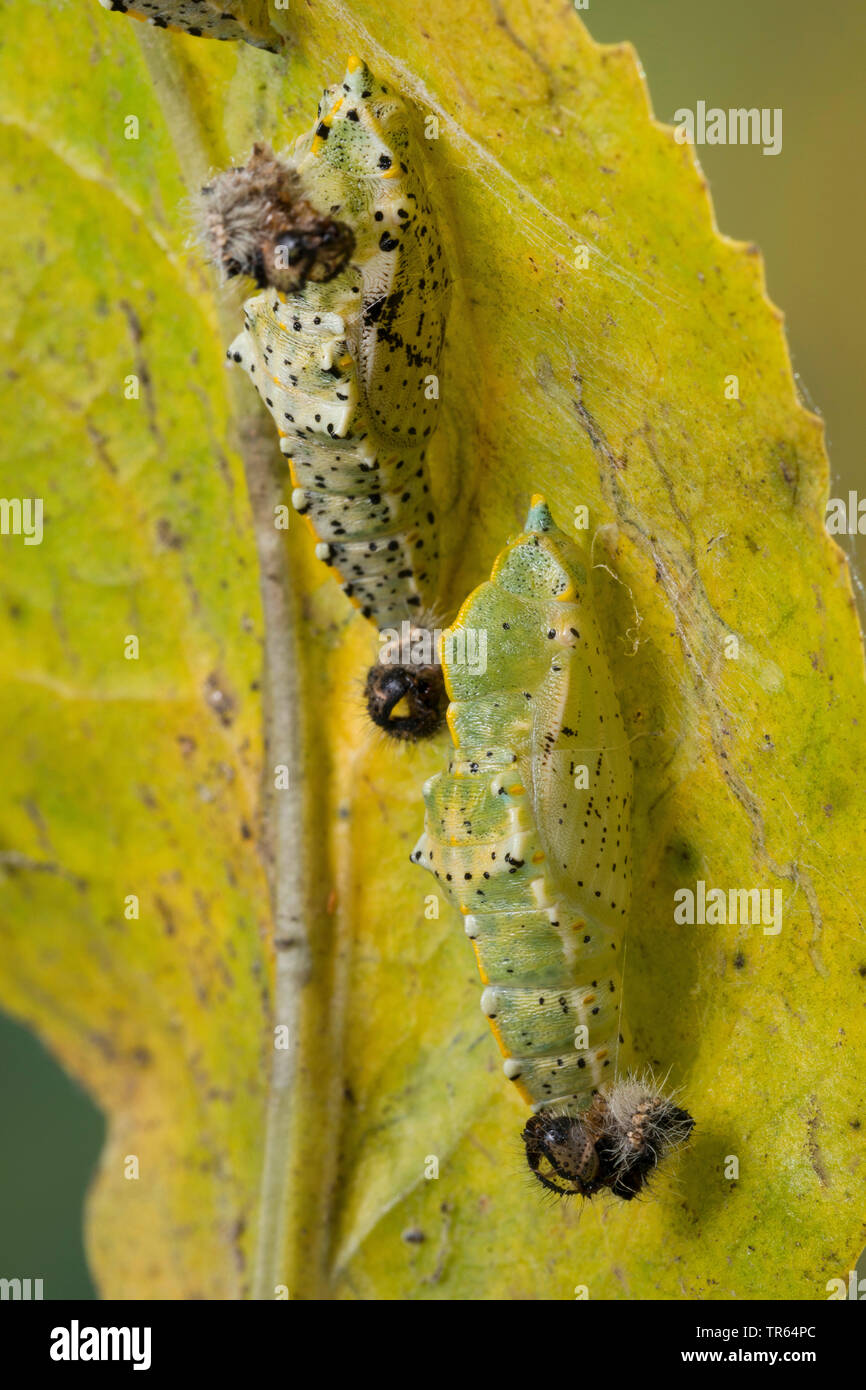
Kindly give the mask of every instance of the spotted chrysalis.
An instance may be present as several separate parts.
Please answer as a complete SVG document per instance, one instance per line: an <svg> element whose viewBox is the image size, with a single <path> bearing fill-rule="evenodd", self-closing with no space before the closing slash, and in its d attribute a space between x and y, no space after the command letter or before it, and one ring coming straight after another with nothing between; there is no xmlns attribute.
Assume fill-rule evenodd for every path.
<svg viewBox="0 0 866 1390"><path fill-rule="evenodd" d="M438 541L425 452L438 420L438 377L450 284L434 215L425 190L407 106L356 59L350 59L344 81L325 91L314 128L299 140L290 160L279 160L261 145L246 166L223 173L203 191L202 220L211 256L228 273L249 273L264 288L245 303L245 329L231 345L227 356L246 370L273 418L292 473L294 507L309 521L317 541L316 554L336 571L350 600L381 629L398 630L405 621L423 630L437 594ZM396 738L422 738L438 728L445 697L438 665L392 662L372 668L365 691L372 720Z"/></svg>
<svg viewBox="0 0 866 1390"><path fill-rule="evenodd" d="M629 747L590 597L587 559L554 524L544 499L534 498L524 531L496 560L490 580L471 593L443 640L442 663L450 701L447 717L455 748L448 770L431 778L424 787L425 830L411 858L433 873L466 922L484 987L481 1004L505 1059L504 1071L533 1112L522 1133L530 1170L553 1192L589 1196L606 1187L625 1200L636 1196L661 1158L687 1138L694 1121L647 1078L617 1078L617 1057L624 1039L621 1015L621 958L630 897L630 815L632 775ZM470 631L487 633L487 670L478 672L456 658L457 637Z"/></svg>
<svg viewBox="0 0 866 1390"><path fill-rule="evenodd" d="M205 36L220 40L241 40L270 51L278 51L268 20L266 0L261 0L256 4L239 5L236 0L98 0L102 7L108 10L128 14L133 18L148 22L159 28L174 29L196 36Z"/></svg>

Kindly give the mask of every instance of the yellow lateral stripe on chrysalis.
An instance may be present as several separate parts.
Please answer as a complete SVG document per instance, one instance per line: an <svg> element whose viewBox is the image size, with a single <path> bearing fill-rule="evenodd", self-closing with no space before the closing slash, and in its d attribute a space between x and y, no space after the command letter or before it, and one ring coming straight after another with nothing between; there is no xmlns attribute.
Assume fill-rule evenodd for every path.
<svg viewBox="0 0 866 1390"><path fill-rule="evenodd" d="M495 1019L491 1019L489 1015L487 1020L497 1044L503 1057L509 1058L513 1055L506 1047L503 1041L501 1033Z"/></svg>
<svg viewBox="0 0 866 1390"><path fill-rule="evenodd" d="M311 153L316 156L324 145L326 137L320 136L317 131L322 127L329 131L332 125L334 119L343 103L344 97L341 95L335 102L331 110L320 122L311 144Z"/></svg>
<svg viewBox="0 0 866 1390"><path fill-rule="evenodd" d="M301 515L302 521L306 524L315 543L319 543L319 537L314 525L312 519L308 513L298 513Z"/></svg>
<svg viewBox="0 0 866 1390"><path fill-rule="evenodd" d="M446 721L454 746L458 746L458 737L455 726L456 714L453 703L449 703L446 713ZM443 667L444 682L446 687L446 691L450 702L452 699L452 693L449 686L447 670Z"/></svg>
<svg viewBox="0 0 866 1390"><path fill-rule="evenodd" d="M514 1086L524 1103L530 1106L534 1106L534 1099L525 1084L519 1078L510 1078L512 1086Z"/></svg>
<svg viewBox="0 0 866 1390"><path fill-rule="evenodd" d="M473 940L471 941L474 951L479 974L482 984L486 986L489 982L489 978L483 966L479 947L477 941Z"/></svg>
<svg viewBox="0 0 866 1390"><path fill-rule="evenodd" d="M454 697L450 676L449 668L444 659L444 645L446 638L457 631L461 626L461 620L463 613L469 602L472 594L465 601L450 628L444 629L439 639L438 656L439 662L442 668L445 688L449 701L453 701ZM451 705L449 704L447 715L449 726L456 747L457 739L451 721Z"/></svg>
<svg viewBox="0 0 866 1390"><path fill-rule="evenodd" d="M445 692L451 702L455 697L450 680L448 668L442 658L442 654L445 649L445 638L464 627L464 619L466 619L466 611L475 598L474 588L472 593L466 596L460 606L460 610L451 626L442 631L442 636L439 640L439 662L442 668L442 675L445 679ZM457 739L450 716L450 705L446 717L456 749Z"/></svg>

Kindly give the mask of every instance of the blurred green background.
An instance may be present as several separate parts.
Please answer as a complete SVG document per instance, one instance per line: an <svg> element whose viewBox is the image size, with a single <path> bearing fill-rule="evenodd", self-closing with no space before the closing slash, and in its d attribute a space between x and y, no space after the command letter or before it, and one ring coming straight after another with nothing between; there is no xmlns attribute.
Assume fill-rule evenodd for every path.
<svg viewBox="0 0 866 1390"><path fill-rule="evenodd" d="M866 265L862 252L865 190L861 172L861 146L866 107L863 66L866 55L866 9L860 0L841 0L819 7L804 0L730 0L723 6L684 6L677 0L592 0L581 16L595 39L605 42L631 40L641 57L656 117L670 122L677 108L706 106L783 108L783 149L777 157L764 156L759 146L702 146L697 152L713 193L718 226L729 236L758 243L765 255L769 296L785 312L792 357L805 401L824 415L832 470L831 495L845 498L850 488L866 493L859 433L864 423L862 372L866 356ZM94 1298L84 1258L81 1231L82 1203L101 1148L104 1123L86 1096L57 1068L36 1040L0 1014L0 1276L43 1278L46 1298ZM852 561L862 612L862 592L857 575L866 554L866 537L839 538Z"/></svg>

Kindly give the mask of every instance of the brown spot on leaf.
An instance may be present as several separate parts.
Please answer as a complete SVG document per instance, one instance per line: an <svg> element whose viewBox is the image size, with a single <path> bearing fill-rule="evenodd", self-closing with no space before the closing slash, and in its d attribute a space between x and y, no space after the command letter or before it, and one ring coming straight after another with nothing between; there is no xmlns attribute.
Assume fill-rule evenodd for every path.
<svg viewBox="0 0 866 1390"><path fill-rule="evenodd" d="M215 711L221 723L226 727L231 727L236 714L236 701L223 677L217 672L212 672L207 678L204 689L205 698L210 707Z"/></svg>
<svg viewBox="0 0 866 1390"><path fill-rule="evenodd" d="M156 895L155 900L155 904L163 922L165 934L170 937L176 935L176 927L172 912L169 906L160 895Z"/></svg>
<svg viewBox="0 0 866 1390"><path fill-rule="evenodd" d="M807 1121L807 1148L811 1165L822 1187L830 1187L830 1180L819 1145L818 1134L822 1124L822 1119L816 1096L811 1098L815 1111Z"/></svg>
<svg viewBox="0 0 866 1390"><path fill-rule="evenodd" d="M176 550L182 549L185 543L184 539L172 526L168 518L160 517L156 523L157 538L161 547Z"/></svg>

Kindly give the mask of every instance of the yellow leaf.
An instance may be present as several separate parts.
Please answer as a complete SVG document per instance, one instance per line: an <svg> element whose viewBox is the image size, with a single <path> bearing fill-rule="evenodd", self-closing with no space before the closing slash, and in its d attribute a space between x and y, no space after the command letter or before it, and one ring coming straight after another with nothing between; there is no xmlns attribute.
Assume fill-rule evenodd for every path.
<svg viewBox="0 0 866 1390"><path fill-rule="evenodd" d="M105 1297L291 1297L571 1299L578 1284L596 1298L825 1298L828 1279L847 1276L864 1244L862 941L862 654L845 560L823 528L828 476L820 425L797 398L779 313L768 303L756 249L720 238L693 154L652 119L633 51L595 46L567 6L331 3L271 11L271 23L291 40L283 55L156 32L80 0L65 0L48 26L26 7L6 29L0 102L15 174L0 204L5 388L3 496L44 498L43 543L5 536L1 626L6 773L0 832L0 1002L36 1030L109 1115L110 1135L88 1211L89 1256ZM294 517L285 547L271 520L285 483L272 429L240 374L223 372L240 299L216 287L189 241L188 194L260 137L282 147L309 125L321 87L338 79L352 50L416 104L456 285L442 379L443 423L429 451L444 555L443 615L452 615L542 491L564 529L587 507L599 612L635 760L635 886L624 988L638 1058L670 1071L698 1124L691 1145L646 1203L548 1207L528 1185L518 1137L526 1111L507 1087L479 1005L474 963L456 914L424 915L431 884L407 860L422 823L421 785L447 758L447 738L396 753L365 728L359 695L376 636L345 602ZM782 929L675 924L674 892L707 887L781 890ZM288 1025L289 1049L272 1077L274 1026ZM290 767L290 795L275 790L274 768Z"/></svg>

